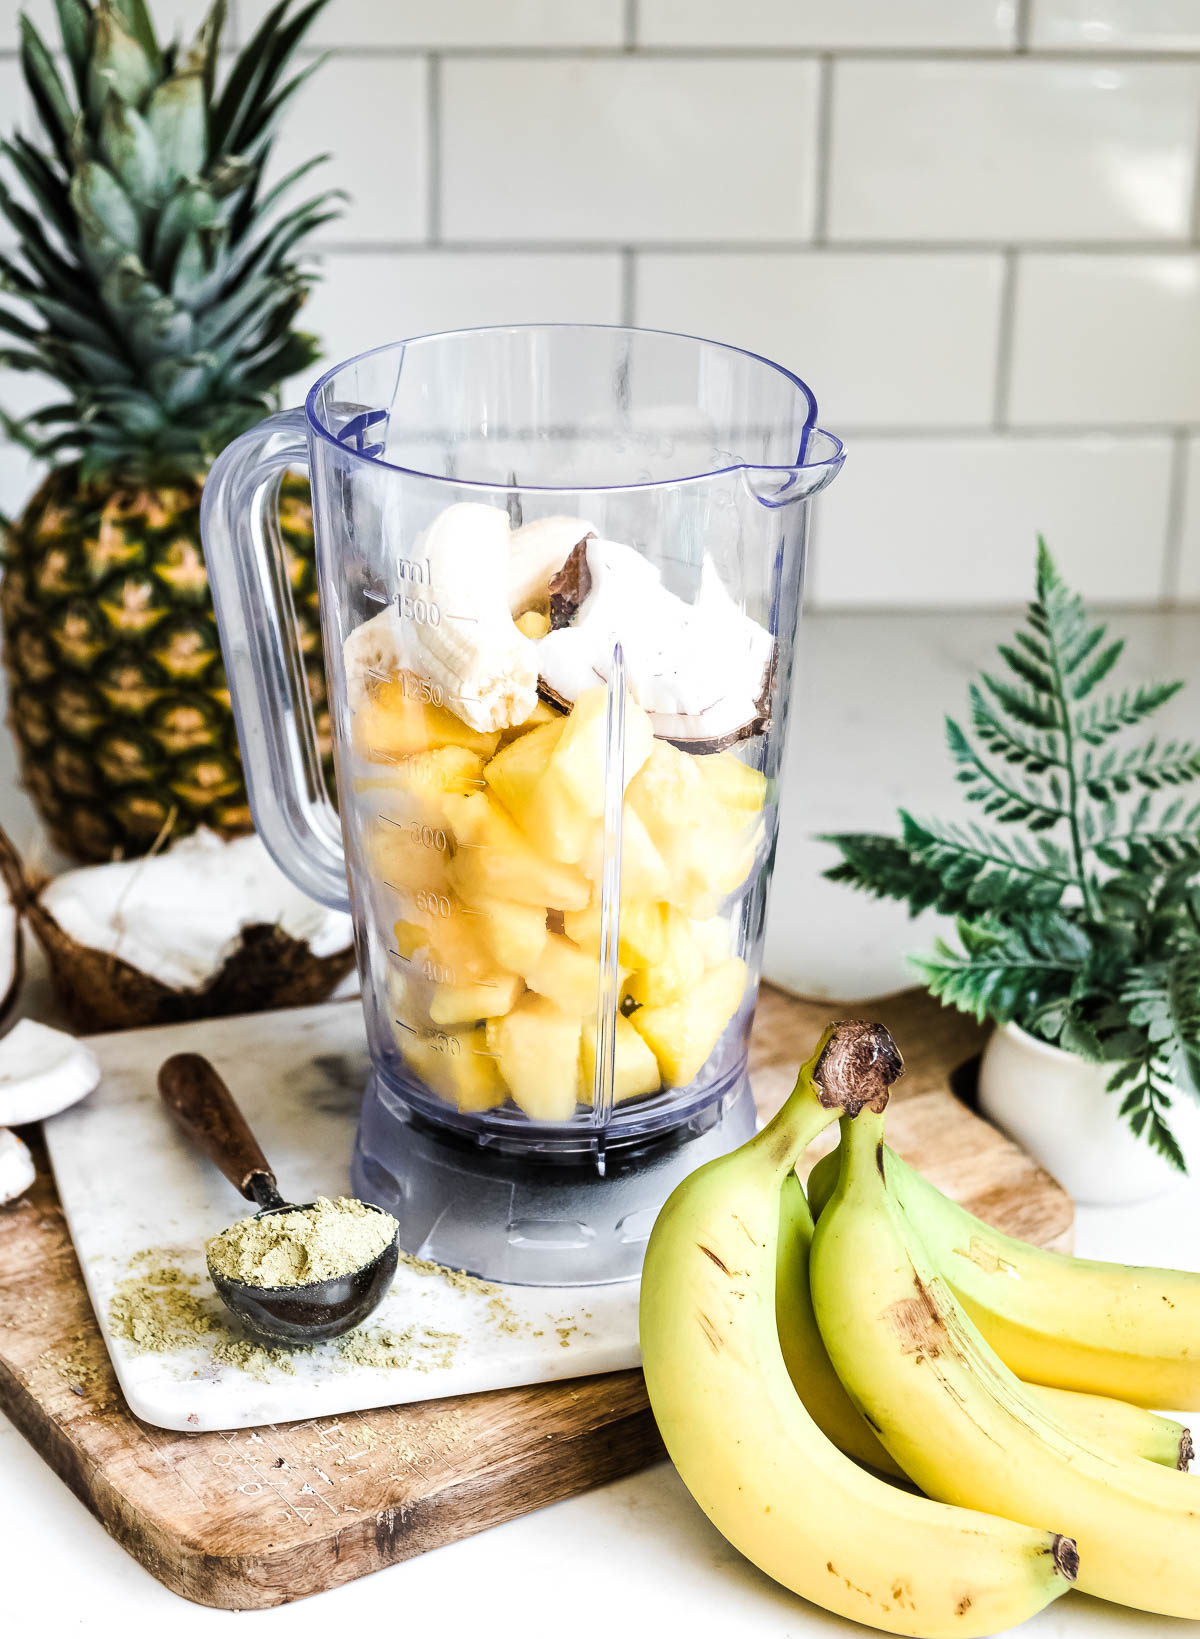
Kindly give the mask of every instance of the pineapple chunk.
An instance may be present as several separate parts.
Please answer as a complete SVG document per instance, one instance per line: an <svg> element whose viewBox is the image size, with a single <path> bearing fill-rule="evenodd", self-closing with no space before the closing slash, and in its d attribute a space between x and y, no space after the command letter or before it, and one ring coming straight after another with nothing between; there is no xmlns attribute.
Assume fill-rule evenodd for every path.
<svg viewBox="0 0 1200 1639"><path fill-rule="evenodd" d="M393 819L381 814L367 834L365 848L368 863L375 877L411 893L424 889L443 895L449 888L449 840L435 813L431 813L431 822L418 818Z"/></svg>
<svg viewBox="0 0 1200 1639"><path fill-rule="evenodd" d="M433 799L445 792L462 792L482 788L484 763L481 755L462 746L448 745L432 751L408 753L392 766L380 767L369 776L359 776L354 781L356 791L413 791L423 799Z"/></svg>
<svg viewBox="0 0 1200 1639"><path fill-rule="evenodd" d="M720 754L696 757L694 761L702 777L708 785L713 798L727 807L740 813L744 819L761 811L765 802L767 781L762 773L743 762L729 750Z"/></svg>
<svg viewBox="0 0 1200 1639"><path fill-rule="evenodd" d="M661 1077L655 1056L627 1018L618 1013L616 1020L613 1097L615 1103L647 1095L658 1090L661 1084ZM594 1019L586 1019L583 1024L581 1038L581 1066L583 1081L582 1095L584 1104L592 1105L598 1036Z"/></svg>
<svg viewBox="0 0 1200 1639"><path fill-rule="evenodd" d="M457 985L473 979L486 978L495 971L496 960L491 952L478 943L473 925L461 908L452 906L451 916L444 917L418 907L411 912L411 919L400 919L394 924L395 952L412 967L411 972L432 982Z"/></svg>
<svg viewBox="0 0 1200 1639"><path fill-rule="evenodd" d="M473 729L445 707L424 704L411 696L412 681L401 678L377 683L354 713L353 738L356 749L372 761L383 761L449 746L464 748L486 758L491 756L499 742L499 732L481 732Z"/></svg>
<svg viewBox="0 0 1200 1639"><path fill-rule="evenodd" d="M523 722L511 726L501 731L501 744L502 748L531 730L551 722L563 720L564 714L562 710L539 698L530 714Z"/></svg>
<svg viewBox="0 0 1200 1639"><path fill-rule="evenodd" d="M513 974L499 972L489 978L472 980L458 984L441 984L436 986L429 1007L429 1017L436 1025L456 1024L500 1016L510 1011L523 987L520 978Z"/></svg>
<svg viewBox="0 0 1200 1639"><path fill-rule="evenodd" d="M478 896L471 909L479 913L477 918L478 928L502 968L519 973L538 961L549 937L543 907L522 904L515 901Z"/></svg>
<svg viewBox="0 0 1200 1639"><path fill-rule="evenodd" d="M472 905L477 897L513 899L522 903L565 910L584 908L591 894L586 878L568 865L550 860L531 843L494 799L486 791L445 798L447 816L454 833L456 852L450 866L450 876L461 895Z"/></svg>
<svg viewBox="0 0 1200 1639"><path fill-rule="evenodd" d="M728 958L733 950L733 931L727 916L716 915L703 920L690 920L689 924L691 933L701 952L706 967L716 966Z"/></svg>
<svg viewBox="0 0 1200 1639"><path fill-rule="evenodd" d="M722 899L742 884L752 866L758 833L747 841L748 812L714 799L712 782L699 771L702 765L715 759L690 756L662 741L656 742L649 760L630 787L626 803L642 821L667 870L668 886L662 897L689 916L702 919L712 916Z"/></svg>
<svg viewBox="0 0 1200 1639"><path fill-rule="evenodd" d="M640 969L652 966L662 958L666 944L667 905L628 898L622 894L619 917L618 962L628 969ZM565 913L564 930L569 938L598 960L600 951L601 899L598 891L585 910Z"/></svg>
<svg viewBox="0 0 1200 1639"><path fill-rule="evenodd" d="M404 1034L401 1046L405 1058L416 1075L437 1095L464 1112L476 1113L502 1105L509 1096L495 1058L488 1048L483 1027L464 1031L440 1031L431 1036Z"/></svg>
<svg viewBox="0 0 1200 1639"><path fill-rule="evenodd" d="M523 969L523 976L530 989L551 1000L565 1013L578 1017L595 1010L598 990L598 969L596 959L559 934L549 932L545 948L537 963Z"/></svg>
<svg viewBox="0 0 1200 1639"><path fill-rule="evenodd" d="M607 685L582 692L566 720L566 727L553 754L552 767L562 778L568 791L585 813L595 819L603 819L605 804L605 762L608 692ZM628 694L625 709L624 779L627 786L649 758L654 741L649 717Z"/></svg>
<svg viewBox="0 0 1200 1639"><path fill-rule="evenodd" d="M670 907L666 912L664 948L658 961L639 972L633 974L626 987L626 994L640 1006L657 1007L676 1001L688 994L701 976L705 966L702 952L692 934L690 922L678 911Z"/></svg>
<svg viewBox="0 0 1200 1639"><path fill-rule="evenodd" d="M622 817L621 871L621 900L663 901L669 897L671 882L667 866L643 822L634 809L627 802ZM603 833L597 835L581 865L588 878L598 887L601 881L603 868Z"/></svg>
<svg viewBox="0 0 1200 1639"><path fill-rule="evenodd" d="M571 864L579 860L597 831L595 821L583 813L570 794L560 774L551 768L551 756L569 721L561 716L527 733L504 748L485 766L485 780L500 802L529 838L553 859Z"/></svg>
<svg viewBox="0 0 1200 1639"><path fill-rule="evenodd" d="M548 614L536 610L530 609L516 618L515 624L522 634L534 641L538 641L550 631L550 620Z"/></svg>
<svg viewBox="0 0 1200 1639"><path fill-rule="evenodd" d="M582 1090L580 1078L580 1021L565 1014L545 997L528 994L503 1018L490 1021L486 1027L487 1046L496 1056L499 1072L519 1107L533 1120L560 1122L571 1120Z"/></svg>
<svg viewBox="0 0 1200 1639"><path fill-rule="evenodd" d="M654 1053L665 1084L678 1088L690 1084L699 1074L720 1037L741 1004L747 981L746 964L738 958L733 958L703 974L688 995L666 1005L641 1007L630 1016L630 1023Z"/></svg>

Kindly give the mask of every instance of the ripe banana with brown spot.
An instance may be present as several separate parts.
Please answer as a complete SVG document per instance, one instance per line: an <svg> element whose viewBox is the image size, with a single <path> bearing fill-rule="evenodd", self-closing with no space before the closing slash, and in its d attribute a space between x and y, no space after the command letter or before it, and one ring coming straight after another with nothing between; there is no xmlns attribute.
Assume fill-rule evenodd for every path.
<svg viewBox="0 0 1200 1639"><path fill-rule="evenodd" d="M991 1634L1021 1622L1067 1589L1075 1561L1074 1545L1060 1535L938 1505L866 1472L824 1438L792 1386L775 1322L781 1192L795 1162L813 1138L845 1109L882 1103L901 1066L891 1038L881 1026L845 1024L833 1027L802 1072L790 1101L762 1133L740 1149L701 1168L679 1186L659 1216L648 1245L642 1280L640 1326L646 1387L667 1449L697 1503L734 1546L773 1578L821 1606L881 1630L930 1639Z"/></svg>
<svg viewBox="0 0 1200 1639"><path fill-rule="evenodd" d="M919 1227L889 1188L892 1166L884 1148L882 1114L869 1111L843 1126L839 1183L817 1222L809 1274L816 1316L831 1359L848 1391L902 1469L932 1498L1030 1523L1047 1519L1079 1544L1078 1586L1099 1597L1165 1615L1200 1618L1200 1491L1191 1477L1138 1459L1114 1457L1052 1416L991 1350L920 1242Z"/></svg>

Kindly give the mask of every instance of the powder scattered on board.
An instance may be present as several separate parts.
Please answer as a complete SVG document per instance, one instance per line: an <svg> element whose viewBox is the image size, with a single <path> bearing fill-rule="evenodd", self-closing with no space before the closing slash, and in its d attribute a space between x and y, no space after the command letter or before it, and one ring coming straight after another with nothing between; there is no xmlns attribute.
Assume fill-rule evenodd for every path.
<svg viewBox="0 0 1200 1639"><path fill-rule="evenodd" d="M224 1278L259 1287L292 1287L332 1278L363 1267L384 1252L396 1232L396 1222L390 1215L353 1198L318 1198L309 1208L240 1220L206 1243L206 1256L211 1269Z"/></svg>

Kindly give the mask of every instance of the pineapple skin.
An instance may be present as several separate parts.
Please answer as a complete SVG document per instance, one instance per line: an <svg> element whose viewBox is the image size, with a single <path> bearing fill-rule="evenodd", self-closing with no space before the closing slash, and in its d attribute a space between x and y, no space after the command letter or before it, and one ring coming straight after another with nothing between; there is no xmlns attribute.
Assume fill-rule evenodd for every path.
<svg viewBox="0 0 1200 1639"><path fill-rule="evenodd" d="M75 465L51 472L8 533L0 591L0 647L8 682L8 720L17 744L23 781L56 848L81 860L96 861L144 853L166 828L172 840L204 825L228 836L252 829L233 717L202 551L199 522L201 481L133 487L83 481ZM330 727L318 621L309 491L305 480L288 474L280 490L280 529L319 741L328 767Z"/></svg>

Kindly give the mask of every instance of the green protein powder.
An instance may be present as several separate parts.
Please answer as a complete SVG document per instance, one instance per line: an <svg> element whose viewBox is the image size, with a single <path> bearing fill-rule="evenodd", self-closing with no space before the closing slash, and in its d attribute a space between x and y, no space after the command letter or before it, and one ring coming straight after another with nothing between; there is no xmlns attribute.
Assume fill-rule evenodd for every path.
<svg viewBox="0 0 1200 1639"><path fill-rule="evenodd" d="M298 1286L346 1274L370 1262L384 1250L397 1230L394 1218L353 1198L320 1198L310 1208L241 1220L206 1243L206 1255L211 1270L228 1279L259 1287Z"/></svg>

